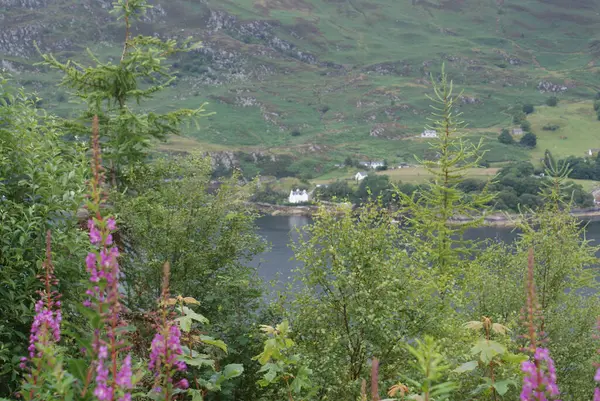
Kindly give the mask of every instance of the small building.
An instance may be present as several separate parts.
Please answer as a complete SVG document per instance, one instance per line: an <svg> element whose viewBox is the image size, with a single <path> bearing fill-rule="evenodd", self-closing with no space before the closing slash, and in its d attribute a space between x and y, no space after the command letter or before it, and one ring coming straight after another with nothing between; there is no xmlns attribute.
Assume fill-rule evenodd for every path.
<svg viewBox="0 0 600 401"><path fill-rule="evenodd" d="M421 133L421 137L424 138L436 138L438 137L437 132L436 130L432 130L426 129Z"/></svg>
<svg viewBox="0 0 600 401"><path fill-rule="evenodd" d="M364 167L372 169L376 169L380 167L382 167L386 164L382 161L370 161L366 162L360 162L359 164Z"/></svg>
<svg viewBox="0 0 600 401"><path fill-rule="evenodd" d="M600 148L590 148L586 153L589 157L593 157L593 156L598 154L599 152L600 154Z"/></svg>
<svg viewBox="0 0 600 401"><path fill-rule="evenodd" d="M364 172L357 172L354 178L357 181L361 181L365 179L368 175L368 173Z"/></svg>
<svg viewBox="0 0 600 401"><path fill-rule="evenodd" d="M295 204L300 203L304 203L309 201L309 195L306 190L301 190L297 189L295 190L291 190L289 197L289 203Z"/></svg>
<svg viewBox="0 0 600 401"><path fill-rule="evenodd" d="M516 136L524 135L523 134L524 132L522 128L513 128L512 130L512 134Z"/></svg>
<svg viewBox="0 0 600 401"><path fill-rule="evenodd" d="M398 168L402 169L403 168L408 168L411 166L407 163L400 163L398 167Z"/></svg>

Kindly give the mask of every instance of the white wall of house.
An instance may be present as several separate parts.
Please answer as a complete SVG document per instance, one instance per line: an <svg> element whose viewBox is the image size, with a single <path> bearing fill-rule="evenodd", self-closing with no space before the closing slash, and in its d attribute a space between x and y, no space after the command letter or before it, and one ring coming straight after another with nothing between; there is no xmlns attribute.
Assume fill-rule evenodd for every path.
<svg viewBox="0 0 600 401"><path fill-rule="evenodd" d="M358 172L354 177L356 181L361 181L367 177L367 175L366 173Z"/></svg>
<svg viewBox="0 0 600 401"><path fill-rule="evenodd" d="M299 191L301 190L297 189L291 191L289 197L289 203L301 203L308 202L309 200L309 195L306 190Z"/></svg>
<svg viewBox="0 0 600 401"><path fill-rule="evenodd" d="M421 137L426 138L437 138L437 131L435 130L425 130L421 133Z"/></svg>

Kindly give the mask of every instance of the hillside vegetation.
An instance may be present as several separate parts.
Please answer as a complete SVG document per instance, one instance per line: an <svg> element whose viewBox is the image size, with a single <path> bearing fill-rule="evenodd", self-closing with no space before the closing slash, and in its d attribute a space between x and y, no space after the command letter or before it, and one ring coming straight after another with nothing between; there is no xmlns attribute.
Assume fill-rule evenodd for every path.
<svg viewBox="0 0 600 401"><path fill-rule="evenodd" d="M413 161L413 155L423 156L428 143L414 137L422 131L430 110L425 94L430 93L429 73L438 74L443 62L453 82L464 89L459 110L470 124L470 135L489 137L490 163L539 157L547 146L560 154L562 150L580 154L584 148L598 146L576 139L581 127L569 116L571 123L561 124L561 132L547 134L568 137L560 143L543 136L534 155L495 143L500 128L511 125L510 107L525 103L540 105L551 95L559 96L565 116L575 109L590 107L565 102L590 100L597 89L600 15L600 4L592 0L207 0L153 0L155 7L135 26L134 32L203 42L204 47L175 58L173 67L180 79L149 102L146 108L162 111L196 106L208 100L208 110L217 113L202 122L200 129L191 126L186 133L199 141L197 148L265 151L311 159L316 176L350 155L361 159L387 158L394 162ZM82 50L88 47L102 58L118 61L123 30L108 14L111 0L74 2L65 0L0 0L1 23L0 50L2 65L13 73L21 84L38 91L47 108L66 116L74 112L65 90L56 88L60 76L33 63L40 60L33 41L44 51L54 52L59 59L81 58ZM552 109L531 117L535 133L540 135L547 119L557 118ZM584 130L593 131L597 124L590 109Z"/></svg>

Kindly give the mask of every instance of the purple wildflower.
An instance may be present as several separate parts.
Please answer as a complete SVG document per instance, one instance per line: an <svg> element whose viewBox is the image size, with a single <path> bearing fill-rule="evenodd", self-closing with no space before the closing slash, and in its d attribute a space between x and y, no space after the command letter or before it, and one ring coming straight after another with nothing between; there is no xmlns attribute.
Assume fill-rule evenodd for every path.
<svg viewBox="0 0 600 401"><path fill-rule="evenodd" d="M92 244L96 245L100 243L102 239L102 237L100 232L96 226L93 219L88 220L88 227L89 231L90 241Z"/></svg>
<svg viewBox="0 0 600 401"><path fill-rule="evenodd" d="M115 219L111 217L109 218L108 218L106 222L106 226L110 231L114 231L116 230L116 226Z"/></svg>
<svg viewBox="0 0 600 401"><path fill-rule="evenodd" d="M121 388L128 389L132 389L132 375L131 356L127 354L127 357L123 360L123 364L120 371L118 373L116 378L116 382Z"/></svg>
<svg viewBox="0 0 600 401"><path fill-rule="evenodd" d="M521 370L525 373L522 391L520 397L521 401L544 401L554 399L560 394L558 386L556 382L557 378L554 363L549 354L549 350L545 348L537 348L534 354L534 361L526 361L522 363Z"/></svg>
<svg viewBox="0 0 600 401"><path fill-rule="evenodd" d="M166 341L163 335L157 332L151 344L151 350L149 366L149 370L155 370L157 374L160 368L161 362L165 365L166 369L175 368L179 371L183 371L188 368L183 361L178 360L180 355L182 354L182 350L180 341L181 333L178 326L171 322L167 331L168 335Z"/></svg>
<svg viewBox="0 0 600 401"><path fill-rule="evenodd" d="M177 383L176 387L177 387L181 389L187 389L189 387L189 383L187 379L184 378Z"/></svg>

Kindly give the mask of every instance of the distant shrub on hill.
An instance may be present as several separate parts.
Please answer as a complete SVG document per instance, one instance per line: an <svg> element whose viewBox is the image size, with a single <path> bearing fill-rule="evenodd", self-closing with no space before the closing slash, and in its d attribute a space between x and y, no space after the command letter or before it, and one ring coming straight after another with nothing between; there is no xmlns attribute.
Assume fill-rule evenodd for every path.
<svg viewBox="0 0 600 401"><path fill-rule="evenodd" d="M546 131L555 131L561 128L559 127L561 126L554 124L548 124L544 126L543 127L542 129Z"/></svg>
<svg viewBox="0 0 600 401"><path fill-rule="evenodd" d="M529 132L525 134L524 134L519 143L523 146L527 147L532 148L536 147L537 143L537 137L534 133Z"/></svg>
<svg viewBox="0 0 600 401"><path fill-rule="evenodd" d="M556 96L552 96L546 100L546 104L551 107L556 107L558 103L558 98Z"/></svg>
<svg viewBox="0 0 600 401"><path fill-rule="evenodd" d="M526 114L532 114L535 110L534 106L531 104L525 104L524 106L523 104L522 111Z"/></svg>
<svg viewBox="0 0 600 401"><path fill-rule="evenodd" d="M513 138L508 129L503 129L498 137L498 141L501 143L505 144L510 145L514 144L515 142Z"/></svg>

